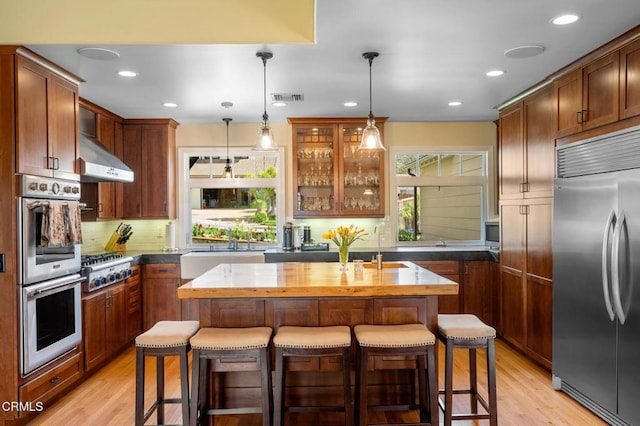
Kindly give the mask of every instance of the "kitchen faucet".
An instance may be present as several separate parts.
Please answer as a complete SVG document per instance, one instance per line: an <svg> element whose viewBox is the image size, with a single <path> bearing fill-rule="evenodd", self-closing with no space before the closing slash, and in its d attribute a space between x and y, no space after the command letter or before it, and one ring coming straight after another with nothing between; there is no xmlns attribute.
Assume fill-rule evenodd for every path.
<svg viewBox="0 0 640 426"><path fill-rule="evenodd" d="M377 225L374 228L374 234L377 234L378 244L378 252L376 256L375 257L376 269L381 270L383 266L383 256L381 253L381 233Z"/></svg>
<svg viewBox="0 0 640 426"><path fill-rule="evenodd" d="M238 250L238 242L237 238L233 236L232 228L228 228L228 238L229 242L227 248L236 251Z"/></svg>

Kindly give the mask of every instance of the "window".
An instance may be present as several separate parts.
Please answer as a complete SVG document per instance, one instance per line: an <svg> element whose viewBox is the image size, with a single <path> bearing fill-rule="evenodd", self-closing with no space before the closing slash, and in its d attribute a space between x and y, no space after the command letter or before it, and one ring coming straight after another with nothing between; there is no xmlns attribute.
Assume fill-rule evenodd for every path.
<svg viewBox="0 0 640 426"><path fill-rule="evenodd" d="M395 170L395 175L391 185L397 196L395 209L391 207L392 217L397 225L396 239L398 243L424 242L443 243L471 243L484 241L484 221L488 181L487 174L487 151L435 152L396 149L392 154Z"/></svg>
<svg viewBox="0 0 640 426"><path fill-rule="evenodd" d="M185 246L193 248L224 249L233 247L258 249L279 245L278 229L282 229L282 219L284 215L284 177L277 171L282 169L283 151L255 151L250 148L229 148L229 155L234 177L230 179L222 177L227 160L225 148L179 148L181 200L181 227L185 240Z"/></svg>

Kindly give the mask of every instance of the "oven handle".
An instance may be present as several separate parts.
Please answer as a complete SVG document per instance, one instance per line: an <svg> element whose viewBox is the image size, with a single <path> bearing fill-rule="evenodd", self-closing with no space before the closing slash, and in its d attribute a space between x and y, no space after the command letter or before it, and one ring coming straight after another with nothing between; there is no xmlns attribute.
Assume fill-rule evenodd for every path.
<svg viewBox="0 0 640 426"><path fill-rule="evenodd" d="M77 283L80 283L86 279L78 274L73 274L73 275L64 277L39 284L32 285L24 288L25 295L29 298L31 298L45 294L49 293L53 293L59 291L65 287L70 287Z"/></svg>
<svg viewBox="0 0 640 426"><path fill-rule="evenodd" d="M28 204L27 207L31 210L45 206L49 206L49 202L47 201L35 201ZM80 202L82 203L78 203L79 209L83 209L87 207L87 205L88 204Z"/></svg>

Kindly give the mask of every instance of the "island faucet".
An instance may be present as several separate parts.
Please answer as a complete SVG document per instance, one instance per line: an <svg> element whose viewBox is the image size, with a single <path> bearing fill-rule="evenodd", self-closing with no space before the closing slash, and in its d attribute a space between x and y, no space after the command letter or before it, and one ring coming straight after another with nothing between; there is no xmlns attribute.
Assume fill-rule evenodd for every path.
<svg viewBox="0 0 640 426"><path fill-rule="evenodd" d="M374 226L374 233L377 234L378 246L378 252L375 258L376 269L381 270L383 267L383 256L381 253L381 232L379 232L378 226ZM372 261L374 261L373 258Z"/></svg>

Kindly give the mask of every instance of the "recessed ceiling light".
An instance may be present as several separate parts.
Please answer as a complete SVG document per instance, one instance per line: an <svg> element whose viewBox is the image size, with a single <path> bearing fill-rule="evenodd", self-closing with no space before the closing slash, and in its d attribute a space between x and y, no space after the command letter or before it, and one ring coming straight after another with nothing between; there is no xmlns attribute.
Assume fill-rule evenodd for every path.
<svg viewBox="0 0 640 426"><path fill-rule="evenodd" d="M272 105L276 107L284 107L288 105L286 104L288 103L279 101L277 102L273 102Z"/></svg>
<svg viewBox="0 0 640 426"><path fill-rule="evenodd" d="M486 71L486 76L493 77L500 76L504 74L506 72L502 70L492 70L487 72Z"/></svg>
<svg viewBox="0 0 640 426"><path fill-rule="evenodd" d="M116 59L120 57L120 53L108 49L96 47L85 47L77 49L78 54L82 56L90 59L99 60L112 60Z"/></svg>
<svg viewBox="0 0 640 426"><path fill-rule="evenodd" d="M521 59L536 56L544 52L545 48L539 45L526 45L524 46L519 46L506 50L503 54L507 57L517 59Z"/></svg>
<svg viewBox="0 0 640 426"><path fill-rule="evenodd" d="M573 23L579 20L580 18L578 15L574 14L566 14L553 18L551 22L556 25L565 25Z"/></svg>
<svg viewBox="0 0 640 426"><path fill-rule="evenodd" d="M162 106L170 108L174 108L178 106L177 103L171 102L166 102L162 104L164 105Z"/></svg>
<svg viewBox="0 0 640 426"><path fill-rule="evenodd" d="M343 105L346 107L354 107L358 105L358 103L354 101L347 101L346 103L345 101Z"/></svg>
<svg viewBox="0 0 640 426"><path fill-rule="evenodd" d="M448 103L448 106L453 106L451 107L457 106L461 106L462 104L462 102L460 101L452 101Z"/></svg>
<svg viewBox="0 0 640 426"><path fill-rule="evenodd" d="M121 70L123 71L119 71L118 74L119 75L123 77L136 77L137 75L137 73L133 71L127 70Z"/></svg>

